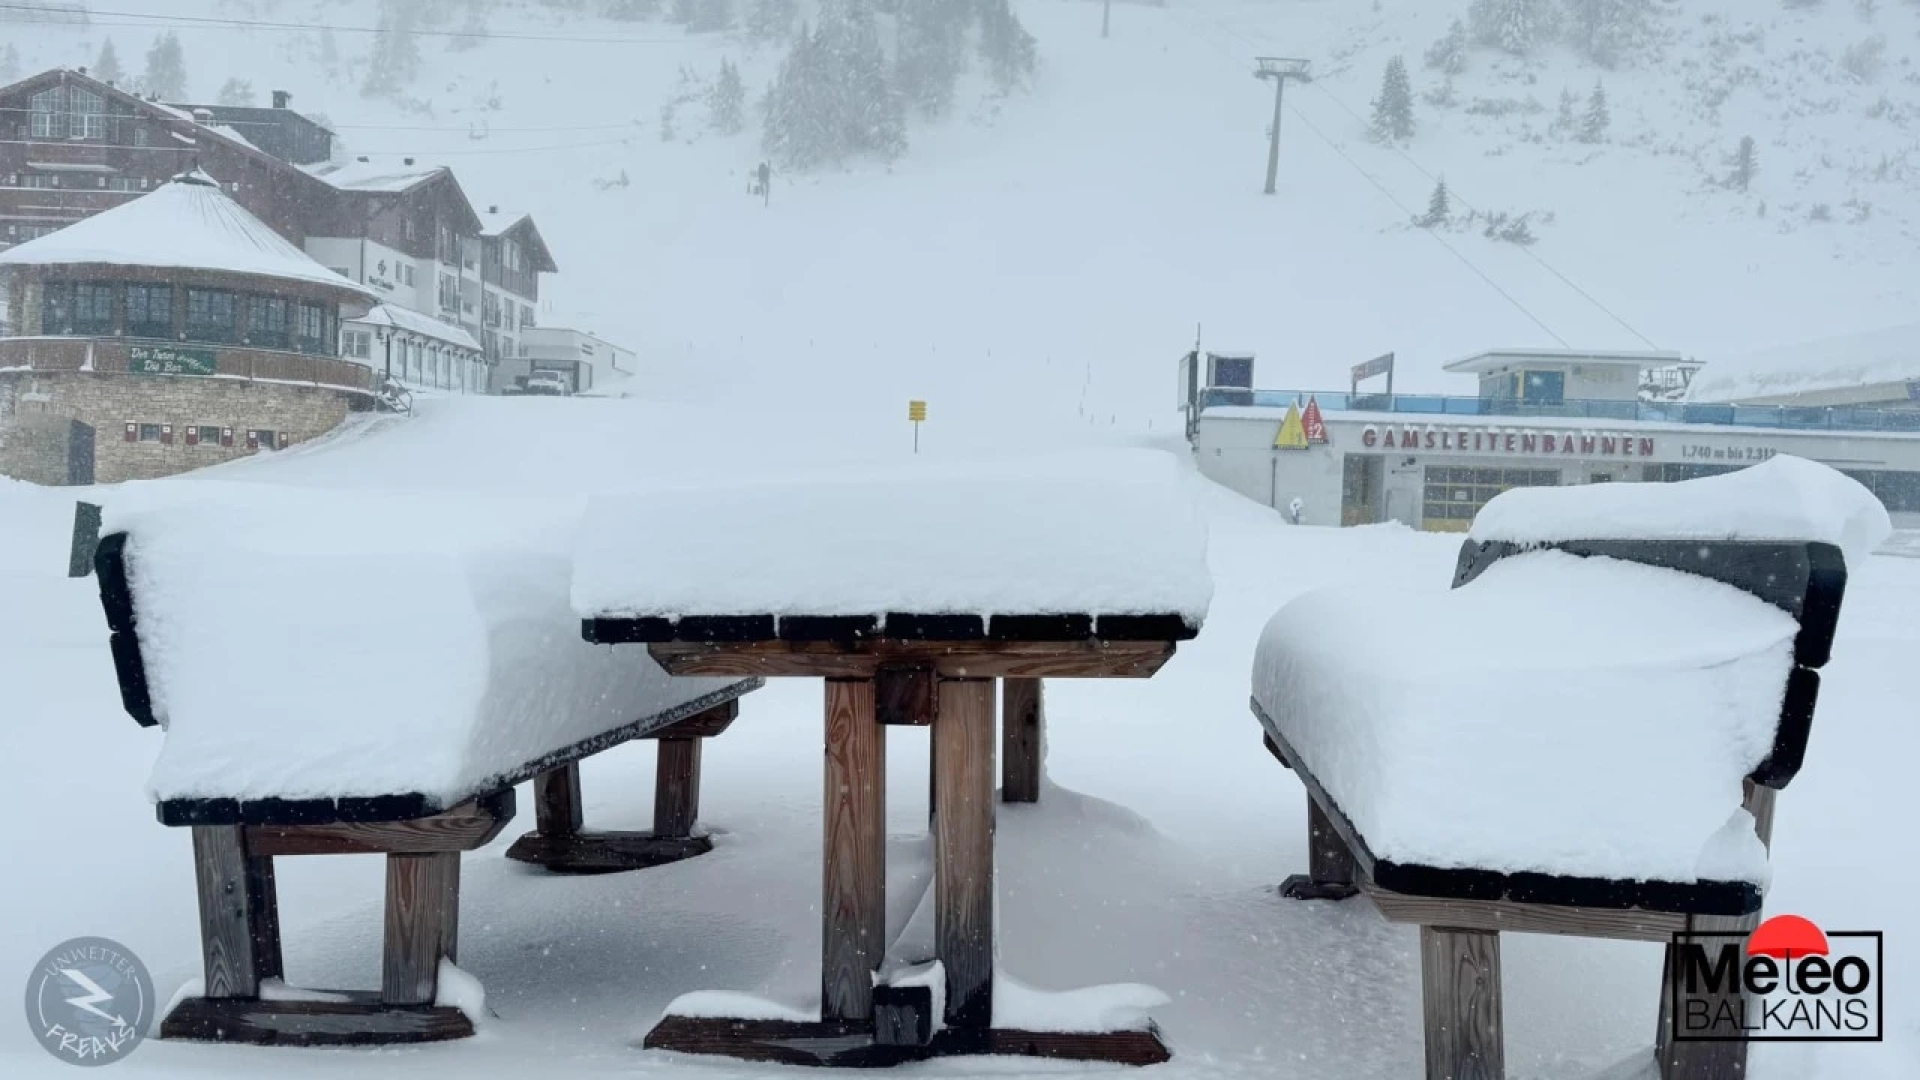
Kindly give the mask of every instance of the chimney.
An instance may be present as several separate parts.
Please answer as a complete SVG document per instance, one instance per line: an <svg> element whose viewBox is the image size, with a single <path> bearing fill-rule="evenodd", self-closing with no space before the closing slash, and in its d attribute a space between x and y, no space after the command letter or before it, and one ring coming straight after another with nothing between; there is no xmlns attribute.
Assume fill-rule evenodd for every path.
<svg viewBox="0 0 1920 1080"><path fill-rule="evenodd" d="M85 66L80 66L77 70L78 74L85 76L88 72L88 68Z"/></svg>
<svg viewBox="0 0 1920 1080"><path fill-rule="evenodd" d="M415 164L415 159L411 157L407 157L403 159L403 165L410 167Z"/></svg>
<svg viewBox="0 0 1920 1080"><path fill-rule="evenodd" d="M283 90L274 90L272 93L272 108L284 110L289 107L291 93Z"/></svg>
<svg viewBox="0 0 1920 1080"><path fill-rule="evenodd" d="M357 161L361 163L368 163L370 159L366 156L362 155L357 158Z"/></svg>
<svg viewBox="0 0 1920 1080"><path fill-rule="evenodd" d="M193 111L193 116L196 123L205 126L211 126L214 120L214 116L211 110L206 108L195 108Z"/></svg>
<svg viewBox="0 0 1920 1080"><path fill-rule="evenodd" d="M488 212L491 215L497 215L499 212L497 205L489 205Z"/></svg>

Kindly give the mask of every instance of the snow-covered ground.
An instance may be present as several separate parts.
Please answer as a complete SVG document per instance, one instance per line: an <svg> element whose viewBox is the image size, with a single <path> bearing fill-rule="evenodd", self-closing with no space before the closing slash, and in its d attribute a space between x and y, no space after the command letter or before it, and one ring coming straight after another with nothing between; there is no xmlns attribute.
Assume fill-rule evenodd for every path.
<svg viewBox="0 0 1920 1080"><path fill-rule="evenodd" d="M356 151L453 163L475 201L531 210L559 259L541 322L589 329L641 352L629 399L426 399L414 420L356 420L331 438L140 489L161 500L246 483L555 494L614 490L648 478L749 482L774 469L899 465L910 448L904 401L928 399L927 456L1177 442L1172 362L1201 321L1209 344L1257 348L1263 383L1341 387L1350 363L1396 349L1404 389L1457 389L1439 362L1486 346L1554 343L1545 331L1425 233L1405 227L1438 175L1482 209L1553 210L1531 254L1466 233L1445 239L1538 319L1579 347L1645 345L1553 273L1555 269L1661 345L1702 355L1910 321L1917 292L1914 174L1901 165L1917 98L1908 56L1920 7L1882 1L1875 16L1893 44L1878 84L1851 84L1819 62L1870 32L1840 0L1814 16L1751 0L1662 4L1672 36L1665 60L1607 76L1616 137L1596 147L1540 137L1562 85L1584 93L1597 73L1558 49L1526 64L1477 53L1448 110L1425 106L1406 156L1366 141L1362 119L1388 55L1406 54L1419 92L1436 80L1418 58L1465 0L1170 0L1165 8L1116 3L1112 38L1100 40L1098 3L1020 2L1044 62L1033 93L995 104L974 93L895 165L776 180L770 208L744 194L754 138L660 140L654 119L687 64L706 74L731 55L757 88L779 59L729 40L504 7L490 29L570 35L570 42L499 38L462 52L430 40L407 106L358 95L367 35L204 26L181 29L196 98L236 75L330 117ZM1189 476L1208 519L1214 596L1205 631L1149 682L1061 682L1049 689L1051 788L1037 807L1004 807L998 820L1002 949L1009 975L1042 990L1132 981L1173 998L1155 1012L1176 1055L1159 1076L1418 1076L1421 1060L1416 936L1354 903L1281 902L1271 886L1305 865L1304 795L1263 750L1246 705L1253 649L1271 612L1306 589L1348 583L1444 590L1457 541L1394 528L1308 530ZM547 878L486 849L467 857L460 957L498 1015L478 1040L395 1052L285 1051L150 1043L116 1070L127 1076L764 1076L777 1070L671 1059L633 1045L671 999L688 990L733 990L805 1005L818 976L819 687L785 679L746 699L740 723L706 751L702 819L720 834L712 855L639 874ZM163 997L199 970L188 836L156 825L142 788L159 742L121 713L93 583L63 578L73 493L0 482L0 810L11 877L0 905L0 972L21 972L53 942L84 933L118 938L149 962ZM1901 797L1920 738L1912 722L1920 559L1876 557L1857 569L1804 771L1780 800L1770 909L1888 935L1887 1042L1756 1049L1755 1080L1920 1077L1919 864ZM1659 951L1643 945L1517 936L1505 943L1509 1075L1530 1080L1640 1076L1653 1038ZM378 859L285 859L280 881L290 983L365 988L378 981ZM890 732L893 901L926 876L924 733ZM587 763L587 815L607 827L643 826L651 805L651 751L627 746ZM90 63L109 32L129 59L153 36L137 17L98 15L91 27L13 32L25 67ZM1289 90L1279 198L1259 195L1271 89L1249 77L1255 53L1316 57L1320 79ZM371 27L376 6L364 0L178 0L170 12ZM1762 142L1762 179L1743 197L1702 181L1749 127ZM0 1024L0 1076L65 1075L16 1025ZM969 1059L912 1068L936 1076L1057 1075L1073 1066ZM1381 665L1443 630L1395 623L1380 634ZM1467 105L1533 95L1546 113L1469 111ZM1732 87L1718 119L1699 113L1718 71ZM1868 221L1847 221L1852 197L1875 204ZM1876 146L1896 160L1876 179Z"/></svg>
<svg viewBox="0 0 1920 1080"><path fill-rule="evenodd" d="M1037 807L1003 807L998 818L1002 953L1007 974L1038 989L1144 982L1173 998L1155 1012L1176 1055L1164 1076L1416 1076L1421 1062L1416 934L1383 922L1362 900L1337 906L1279 900L1272 886L1306 862L1299 782L1267 757L1246 704L1253 651L1264 621L1282 602L1311 587L1367 583L1441 591L1449 581L1456 541L1390 526L1341 531L1299 528L1190 474L1207 516L1215 594L1206 628L1153 681L1050 683L1050 788ZM635 1042L675 995L705 989L742 991L805 1007L818 989L818 684L779 680L746 701L741 722L707 751L701 816L720 837L712 855L655 870L587 879L550 878L500 857L507 838L466 858L461 965L482 980L497 1017L475 1041L379 1053L148 1044L116 1069L128 1077L459 1074L500 1078L559 1068L569 1075L765 1076L770 1071L640 1052ZM147 959L163 997L198 971L188 836L157 825L141 789L159 740L121 713L92 582L63 578L72 491L0 485L1 684L7 704L0 754L16 771L0 795L15 879L6 899L0 970L24 970L51 942L82 933L111 935ZM1920 1076L1920 1008L1902 992L1920 973L1901 941L1920 937L1910 825L1890 809L1920 740L1909 719L1920 561L1874 557L1854 580L1805 770L1781 800L1770 910L1802 913L1829 927L1884 929L1889 945L1887 1043L1756 1049L1755 1078ZM712 445L701 465L718 473L757 470L777 452L785 463L897 462L907 451L856 416L805 443L818 418L744 416L724 407L537 398L434 400L413 421L374 420L308 446L142 487L143 497L204 496L241 483L418 488L450 457L492 489L589 488L679 472L679 447ZM1575 1080L1644 1061L1654 1031L1659 949L1650 946L1517 936L1506 943L1510 1075ZM348 989L378 982L379 859L284 859L280 880L290 983ZM911 903L926 874L924 733L892 732L889 865L894 906ZM586 764L587 815L603 827L642 827L651 809L651 752L627 746ZM0 1026L0 1075L52 1075L55 1066L18 1026ZM1063 1067L1027 1062L946 1061L917 1068L937 1076L1057 1074ZM1434 631L1409 624L1380 639L1382 664Z"/></svg>

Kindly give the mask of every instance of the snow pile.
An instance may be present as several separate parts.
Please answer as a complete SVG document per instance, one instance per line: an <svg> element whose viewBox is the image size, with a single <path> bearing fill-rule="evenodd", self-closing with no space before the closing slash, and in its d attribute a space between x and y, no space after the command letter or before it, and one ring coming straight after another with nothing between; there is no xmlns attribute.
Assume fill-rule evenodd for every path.
<svg viewBox="0 0 1920 1080"><path fill-rule="evenodd" d="M127 555L140 641L156 713L168 731L149 784L154 797L312 798L420 793L449 804L487 789L502 775L593 736L726 690L730 680L671 679L638 650L611 650L586 644L567 604L568 547L583 506L578 499L490 498L204 485L201 498L139 508L133 497L107 508L105 530L129 532Z"/></svg>
<svg viewBox="0 0 1920 1080"><path fill-rule="evenodd" d="M893 612L981 614L1178 614L1194 627L1203 621L1211 595L1204 522L1173 456L1155 450L1116 450L1059 454L1008 461L934 464L815 477L595 497L590 504L578 554L572 595L575 610L586 616L642 617L756 614L839 616Z"/></svg>
<svg viewBox="0 0 1920 1080"><path fill-rule="evenodd" d="M1735 472L1674 483L1613 484L1558 488L1517 488L1499 494L1479 512L1468 535L1473 541L1542 544L1573 540L1616 539L1750 540L1830 543L1842 549L1849 568L1859 568L1893 531L1886 508L1862 485L1825 465L1781 454L1764 463Z"/></svg>
<svg viewBox="0 0 1920 1080"><path fill-rule="evenodd" d="M1745 402L1783 398L1824 391L1920 381L1920 324L1910 324L1768 349L1746 355L1712 360L1694 376L1686 400L1697 403Z"/></svg>
<svg viewBox="0 0 1920 1080"><path fill-rule="evenodd" d="M1253 696L1379 858L1414 864L1634 880L1766 880L1767 857L1742 806L1742 780L1771 750L1798 625L1784 612L1731 587L1682 572L1547 551L1509 557L1463 588L1444 592L1361 586L1310 592L1282 608L1269 622L1258 645L1253 674ZM1419 638L1389 652L1382 632Z"/></svg>
<svg viewBox="0 0 1920 1080"><path fill-rule="evenodd" d="M994 977L993 1002L993 1022L996 1027L1043 1032L1106 1032L1140 1030L1148 1026L1150 1011L1172 1001L1164 992L1143 984L1110 984L1057 992L1043 991L1028 987L997 970Z"/></svg>

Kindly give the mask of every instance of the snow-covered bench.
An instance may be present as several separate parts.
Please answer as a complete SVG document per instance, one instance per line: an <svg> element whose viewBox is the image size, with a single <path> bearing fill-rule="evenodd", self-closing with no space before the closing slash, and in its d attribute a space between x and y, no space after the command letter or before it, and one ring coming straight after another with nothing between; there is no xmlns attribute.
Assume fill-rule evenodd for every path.
<svg viewBox="0 0 1920 1080"><path fill-rule="evenodd" d="M514 785L535 779L546 855L564 863L554 823L579 834L577 760L629 739L663 736L692 743L667 759L691 765L665 806L679 812L667 854L697 854L688 832L697 795L698 737L719 731L757 679L671 678L647 659L582 643L568 600L572 530L582 504L547 500L484 500L220 486L220 497L168 506L110 507L96 565L124 707L138 722L167 732L148 784L164 825L192 827L206 976L162 1021L163 1037L301 1045L428 1041L472 1034L475 985L456 970L460 856L493 840L514 815ZM385 946L378 993L292 990L283 983L274 856L363 853L386 856Z"/></svg>
<svg viewBox="0 0 1920 1080"><path fill-rule="evenodd" d="M1800 768L1850 564L1857 565L1889 532L1886 510L1861 486L1821 465L1782 457L1744 472L1680 483L1513 490L1487 504L1464 545L1452 591L1349 588L1306 594L1283 607L1267 625L1255 657L1252 704L1271 752L1298 774L1309 794L1310 871L1282 887L1293 898L1338 898L1363 890L1388 920L1420 924L1428 1077L1502 1076L1499 931L1537 932L1672 942L1674 934L1752 930L1766 883L1774 796ZM1664 992L1659 1060L1663 1077L1723 1077L1744 1060L1744 1042L1670 1041Z"/></svg>

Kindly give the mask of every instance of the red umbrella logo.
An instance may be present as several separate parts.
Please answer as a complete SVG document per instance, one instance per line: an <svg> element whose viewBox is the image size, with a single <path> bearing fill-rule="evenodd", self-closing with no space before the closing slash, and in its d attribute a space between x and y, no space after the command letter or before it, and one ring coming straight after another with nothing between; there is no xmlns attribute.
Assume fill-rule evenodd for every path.
<svg viewBox="0 0 1920 1080"><path fill-rule="evenodd" d="M1762 922L1750 936L1746 948L1747 955L1789 960L1795 956L1828 955L1830 950L1826 935L1819 927L1806 918L1795 915L1779 915Z"/></svg>

